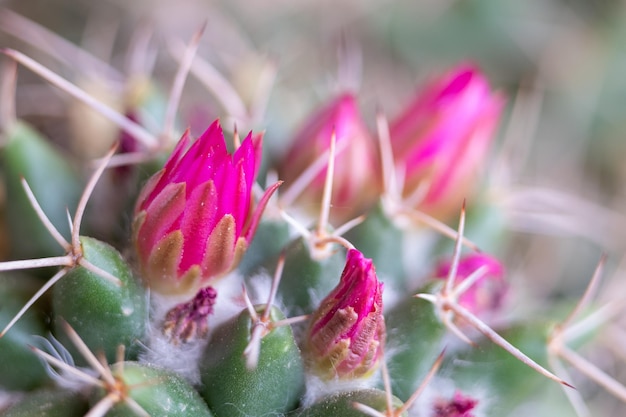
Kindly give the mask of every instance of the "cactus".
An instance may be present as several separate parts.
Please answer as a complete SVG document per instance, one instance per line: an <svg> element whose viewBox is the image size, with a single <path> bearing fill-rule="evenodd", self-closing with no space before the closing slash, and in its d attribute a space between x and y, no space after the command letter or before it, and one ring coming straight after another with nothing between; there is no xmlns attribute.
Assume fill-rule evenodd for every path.
<svg viewBox="0 0 626 417"><path fill-rule="evenodd" d="M519 100L475 63L462 60L425 79L411 98L370 97L388 84L368 90L355 88L354 49L342 45L337 88L314 105L305 92L294 99L287 76L289 65L263 58L257 51L232 50L242 62L228 76L203 55L203 41L216 33L210 24L200 25L186 46L156 38L129 46L130 67L123 71L25 17L6 9L0 11L0 27L32 47L3 49L0 158L0 221L0 416L286 416L463 417L517 415L604 415L626 411L626 384L620 381L624 352L623 307L618 295L598 294L608 256L601 256L593 275L569 268L572 259L549 267L590 283L562 290L546 288L539 302L528 277L538 265L526 265L521 236L514 231L516 216L532 219L535 208L567 211L613 214L576 197L533 187L518 191L508 178L510 160L494 156L512 144L498 140L508 126L519 124ZM25 73L57 88L68 103L58 124L68 128L71 139L43 127L16 104L27 87L15 78ZM176 67L172 80L149 68L149 54L160 47L169 47L168 64ZM396 102L394 112L366 110L370 104ZM193 82L207 90L205 102L186 85ZM390 76L395 92L411 87ZM33 40L39 35L55 46L47 49ZM47 54L61 63L50 69Z"/></svg>

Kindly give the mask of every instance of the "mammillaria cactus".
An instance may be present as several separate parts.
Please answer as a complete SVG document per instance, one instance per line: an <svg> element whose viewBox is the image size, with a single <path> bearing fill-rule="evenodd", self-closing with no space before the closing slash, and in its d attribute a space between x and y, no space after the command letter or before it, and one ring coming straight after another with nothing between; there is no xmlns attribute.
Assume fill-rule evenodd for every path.
<svg viewBox="0 0 626 417"><path fill-rule="evenodd" d="M96 48L92 36L83 48L9 9L0 9L0 28L22 42L3 44L0 101L0 181L0 416L137 416L432 417L622 415L626 386L620 379L624 355L622 285L613 278L606 293L599 292L601 279L622 246L595 230L612 218L615 236L623 230L621 216L578 198L533 184L534 173L522 170L524 159L535 155L524 147L540 114L538 93L525 91L531 78L469 49L453 59L422 48L418 66L409 58L417 35L405 27L403 12L348 5L333 12L361 11L362 31L340 33L339 74L333 78L316 45L329 49L329 36L293 36L309 26L289 25L290 36L268 37L252 20L281 14L252 5L193 5L194 16L215 16L192 35L188 46L177 39L188 30L187 6L175 6L164 22L158 15L169 2L154 4L149 31L134 13L148 14L144 4L122 6L121 31L109 48ZM583 256L564 255L566 247L527 232L571 233L596 245ZM557 89L546 62L536 76L542 87ZM431 15L464 13L465 6L429 11ZM246 31L231 27L225 9L234 14ZM548 279L562 270L569 283ZM417 91L408 79L425 75ZM47 115L47 101L55 104L53 122ZM129 45L124 66L119 58L126 41ZM106 63L104 49L116 52ZM26 104L33 93L46 95ZM47 83L60 90L51 96ZM353 35L364 48L360 56Z"/></svg>

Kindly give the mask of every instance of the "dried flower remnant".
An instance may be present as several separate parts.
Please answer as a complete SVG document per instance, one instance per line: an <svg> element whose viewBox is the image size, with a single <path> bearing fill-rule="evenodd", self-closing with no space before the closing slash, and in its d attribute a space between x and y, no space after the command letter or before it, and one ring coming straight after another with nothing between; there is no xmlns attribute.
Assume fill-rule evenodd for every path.
<svg viewBox="0 0 626 417"><path fill-rule="evenodd" d="M473 417L476 415L472 412L478 403L478 401L457 391L454 393L453 397L449 399L443 398L437 398L433 407L433 417Z"/></svg>
<svg viewBox="0 0 626 417"><path fill-rule="evenodd" d="M385 337L385 327L382 312L382 298L383 284L378 281L372 261L363 257L362 253L352 248L348 253L345 267L338 285L321 303L318 309L313 313L306 339L305 353L310 370L325 380L338 379L342 380L367 377L375 370L381 358Z"/></svg>
<svg viewBox="0 0 626 417"><path fill-rule="evenodd" d="M208 332L208 316L213 313L213 307L218 293L211 287L200 289L192 300L186 303L179 304L167 312L163 326L164 334L175 344L187 342L196 337L201 338L205 336Z"/></svg>
<svg viewBox="0 0 626 417"><path fill-rule="evenodd" d="M440 219L447 218L456 211L464 199L470 197L480 171L484 166L503 108L503 99L492 91L485 77L472 65L462 64L427 86L390 125L391 143L396 162L404 168L404 187L401 191L405 199L420 210Z"/></svg>
<svg viewBox="0 0 626 417"><path fill-rule="evenodd" d="M142 277L154 291L167 295L180 294L191 295L201 288L209 285L235 267L251 241L266 203L280 183L269 188L259 202L256 209L252 210L252 188L260 164L261 138L250 133L232 155L228 153L219 121L215 121L198 140L189 146L190 134L185 133L162 170L153 176L144 187L136 203L133 237L141 268Z"/></svg>

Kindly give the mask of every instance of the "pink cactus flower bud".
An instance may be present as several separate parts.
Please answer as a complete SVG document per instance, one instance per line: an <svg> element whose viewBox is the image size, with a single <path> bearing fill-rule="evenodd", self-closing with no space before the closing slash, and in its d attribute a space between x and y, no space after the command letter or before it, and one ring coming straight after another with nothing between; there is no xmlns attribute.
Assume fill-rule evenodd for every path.
<svg viewBox="0 0 626 417"><path fill-rule="evenodd" d="M360 114L356 99L352 93L344 93L325 105L308 117L296 135L280 167L280 173L288 188L309 167L329 149L333 132L336 138L336 153L332 192L333 215L335 219L345 220L363 213L376 199L380 192L377 148ZM324 167L302 194L299 200L302 206L311 207L317 210L322 196L326 171Z"/></svg>
<svg viewBox="0 0 626 417"><path fill-rule="evenodd" d="M153 290L166 295L180 294L193 295L201 288L212 284L214 280L230 271L235 267L253 237L264 206L278 184L268 189L253 212L251 192L260 163L261 136L253 138L250 133L232 155L227 152L223 132L217 120L194 143L190 145L189 131L185 133L162 170L155 174L144 187L136 203L133 230L133 237L143 279Z"/></svg>
<svg viewBox="0 0 626 417"><path fill-rule="evenodd" d="M478 401L457 391L452 398L447 399L445 398L438 398L435 402L433 409L434 414L431 415L434 417L475 417L473 411L478 403Z"/></svg>
<svg viewBox="0 0 626 417"><path fill-rule="evenodd" d="M478 279L464 292L459 296L458 303L480 318L486 319L495 315L500 309L504 301L508 287L504 279L504 268L500 261L494 257L483 253L473 253L461 259L458 266L455 284L457 285L475 272L480 268L484 268L484 271ZM449 272L451 264L449 260L440 264L436 270L436 276L442 279L446 278Z"/></svg>
<svg viewBox="0 0 626 417"><path fill-rule="evenodd" d="M422 183L428 186L426 194L417 205L420 210L441 219L446 218L460 209L463 199L470 198L480 172L483 167L497 128L504 102L501 96L492 92L487 80L474 66L462 64L426 87L390 126L391 143L396 161L405 167L405 185L402 196L409 198Z"/></svg>
<svg viewBox="0 0 626 417"><path fill-rule="evenodd" d="M382 301L383 284L378 281L372 261L363 257L362 253L353 249L347 253L347 260L338 285L321 303L318 309L313 313L304 351L310 368L313 373L326 380L338 379L343 380L367 377L375 370L381 358L385 335L385 328Z"/></svg>

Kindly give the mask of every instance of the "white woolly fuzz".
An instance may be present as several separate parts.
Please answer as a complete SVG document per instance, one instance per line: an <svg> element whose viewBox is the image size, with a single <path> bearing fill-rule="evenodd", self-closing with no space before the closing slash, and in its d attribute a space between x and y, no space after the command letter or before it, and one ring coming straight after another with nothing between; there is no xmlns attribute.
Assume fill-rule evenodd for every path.
<svg viewBox="0 0 626 417"><path fill-rule="evenodd" d="M243 277L236 270L217 282L213 287L217 293L216 301L213 313L209 318L209 338L213 331L220 326L234 317L240 314L242 310L246 308L243 296Z"/></svg>
<svg viewBox="0 0 626 417"><path fill-rule="evenodd" d="M162 328L164 319L168 311L181 303L189 301L192 297L169 297L154 293L151 294L151 312L147 332L145 351L139 357L140 362L159 366L175 372L194 385L200 384L199 362L213 330L240 313L245 307L242 296L242 277L235 272L228 275L212 286L218 292L213 312L208 318L209 333L206 338L194 340L184 343L173 344L168 337L163 334Z"/></svg>
<svg viewBox="0 0 626 417"><path fill-rule="evenodd" d="M265 305L269 299L270 295L273 277L270 276L267 272L263 271L251 277L246 279L246 286L248 294L253 305ZM277 293L272 304L280 309L286 314L284 305L282 301L282 297Z"/></svg>
<svg viewBox="0 0 626 417"><path fill-rule="evenodd" d="M94 369L87 367L76 367L72 354L51 334L46 338L39 336L32 336L35 345L39 347L44 352L55 358L62 363L84 375L95 379L99 379L99 373ZM91 389L91 384L86 382L84 378L64 368L56 366L52 366L47 360L40 358L49 377L55 382L56 386L69 391L84 391L86 388Z"/></svg>
<svg viewBox="0 0 626 417"><path fill-rule="evenodd" d="M393 282L393 277L389 277L377 271L377 276L379 280L385 284L383 294L383 301L384 311L388 312L405 299L407 295L406 290L400 290L394 287Z"/></svg>
<svg viewBox="0 0 626 417"><path fill-rule="evenodd" d="M159 366L172 371L184 378L193 385L200 384L199 361L207 343L207 339L200 339L175 345L171 343L169 338L164 335L160 326L151 325L148 330L146 350L139 356L139 361L146 364Z"/></svg>
<svg viewBox="0 0 626 417"><path fill-rule="evenodd" d="M311 405L325 397L334 394L362 389L372 388L378 385L379 378L378 373L368 378L363 378L345 381L339 380L333 380L329 381L321 379L318 377L307 372L305 381L306 385L306 391L304 396L302 399L302 406L305 408Z"/></svg>
<svg viewBox="0 0 626 417"><path fill-rule="evenodd" d="M19 392L5 391L7 390L0 389L0 410L4 410L10 406L14 404L18 403L25 397L25 393Z"/></svg>
<svg viewBox="0 0 626 417"><path fill-rule="evenodd" d="M409 233L406 233L403 238L403 243L402 247L404 250L401 255L405 271L408 271L411 276L409 284L410 288L422 286L424 278L429 278L428 275L432 273L432 248L439 237L435 232L428 233L423 229Z"/></svg>

